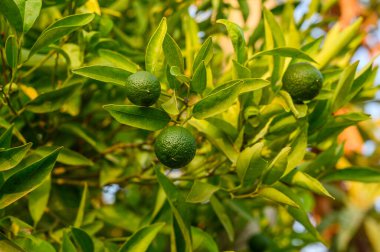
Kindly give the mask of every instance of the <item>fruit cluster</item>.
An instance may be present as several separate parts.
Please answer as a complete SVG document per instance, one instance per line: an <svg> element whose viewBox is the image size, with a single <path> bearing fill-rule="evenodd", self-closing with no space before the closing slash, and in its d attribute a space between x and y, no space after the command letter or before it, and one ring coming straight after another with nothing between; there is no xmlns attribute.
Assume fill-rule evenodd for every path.
<svg viewBox="0 0 380 252"><path fill-rule="evenodd" d="M196 144L195 139L188 129L178 126L169 126L160 132L155 142L154 146L156 155L159 161L168 167L173 168L179 168L187 165L194 158L196 151ZM126 82L127 92L127 97L133 104L143 106L150 106L157 102L161 92L161 88L159 80L151 73L144 71L139 71L129 76Z"/></svg>

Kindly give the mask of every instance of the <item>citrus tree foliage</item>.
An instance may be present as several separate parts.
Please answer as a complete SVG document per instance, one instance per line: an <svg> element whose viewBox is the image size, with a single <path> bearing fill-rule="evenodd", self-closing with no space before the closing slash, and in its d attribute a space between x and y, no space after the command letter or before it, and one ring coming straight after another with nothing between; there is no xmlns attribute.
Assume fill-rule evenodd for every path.
<svg viewBox="0 0 380 252"><path fill-rule="evenodd" d="M312 34L313 28L324 23L306 24L312 13L307 13L298 23L292 18L295 5L289 3L270 10L263 7L261 19L252 36L245 38L243 28L228 19L227 13L230 7L221 1L203 1L197 12L213 11L209 18L198 20L188 14L193 1L188 1L0 0L1 59L0 160L0 251L211 251L228 250L249 251L247 240L254 232L249 227L254 225L263 235L250 240L253 251L261 245L272 251L296 250L310 243L319 242L341 249L349 237L338 238L336 244L320 235L332 222L318 226L309 219L315 195L334 199L342 204L342 192L336 182L348 180L367 182L380 182L380 171L363 165L337 169L337 163L343 155L343 144L337 141L338 135L346 128L370 118L361 109L362 102L372 98L376 91L373 84L376 70L370 64L358 71L358 62L350 63L351 57L360 43L360 18L344 29L336 23L324 37L314 38ZM180 169L170 169L159 162L154 153L154 142L160 131L171 124L187 128L196 139L196 156L190 164ZM318 96L308 102L294 102L288 92L282 90L282 77L288 66L300 62L308 62L321 71L324 81ZM158 101L151 107L134 105L127 98L126 80L132 74L144 70L158 77L161 87L161 94ZM220 39L226 35L233 49L232 55L222 50ZM239 1L242 15L248 17L247 1ZM305 232L293 232L293 221L303 225ZM348 107L355 107L344 114L336 112Z"/></svg>

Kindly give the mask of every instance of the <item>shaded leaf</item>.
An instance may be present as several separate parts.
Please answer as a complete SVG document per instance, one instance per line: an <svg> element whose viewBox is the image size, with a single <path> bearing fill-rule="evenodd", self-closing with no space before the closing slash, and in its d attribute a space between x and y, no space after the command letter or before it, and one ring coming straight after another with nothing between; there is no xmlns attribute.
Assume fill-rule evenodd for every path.
<svg viewBox="0 0 380 252"><path fill-rule="evenodd" d="M0 137L0 148L9 148L11 146L12 134L14 126L14 123L7 128L7 129Z"/></svg>
<svg viewBox="0 0 380 252"><path fill-rule="evenodd" d="M32 217L34 224L34 226L36 226L45 211L49 198L51 185L51 180L48 178L39 186L34 190L30 192L29 196L28 197L28 206L30 214Z"/></svg>
<svg viewBox="0 0 380 252"><path fill-rule="evenodd" d="M81 154L77 152L71 150L67 148L62 148L62 149L58 156L57 161L58 162L66 165L81 166L92 166L93 162L92 161ZM51 146L42 146L44 147L40 147L33 152L41 156L45 156L46 155L55 149L57 147Z"/></svg>
<svg viewBox="0 0 380 252"><path fill-rule="evenodd" d="M83 190L81 199L78 210L74 223L74 227L76 227L78 228L82 226L85 210L87 194L88 194L88 187L86 182Z"/></svg>
<svg viewBox="0 0 380 252"><path fill-rule="evenodd" d="M268 170L265 175L264 173L263 182L265 184L269 184L269 185L274 183L280 179L286 170L286 169L288 162L288 156L291 149L290 147L286 147L282 149L281 150L278 154L272 161L268 168Z"/></svg>
<svg viewBox="0 0 380 252"><path fill-rule="evenodd" d="M92 239L89 234L88 234L83 230L78 228L72 227L71 230L73 236L76 243L82 252L93 252L94 250L94 245Z"/></svg>
<svg viewBox="0 0 380 252"><path fill-rule="evenodd" d="M26 105L26 109L32 112L37 113L47 113L55 111L61 108L65 102L66 102L77 92L82 88L82 84L75 84L68 86L55 90L41 94L38 97L31 101Z"/></svg>
<svg viewBox="0 0 380 252"><path fill-rule="evenodd" d="M193 247L194 251L199 251L199 252L203 251L214 252L218 252L219 250L217 245L215 241L211 235L197 227L191 227L191 232L193 239Z"/></svg>
<svg viewBox="0 0 380 252"><path fill-rule="evenodd" d="M214 196L212 196L210 200L211 204L211 205L217 216L220 221L224 227L228 235L228 237L231 242L234 241L235 233L234 228L230 219L222 203Z"/></svg>
<svg viewBox="0 0 380 252"><path fill-rule="evenodd" d="M207 83L207 72L204 61L202 61L199 65L197 69L195 71L193 75L193 77L191 81L191 85L190 86L193 91L197 93L201 93L205 90Z"/></svg>
<svg viewBox="0 0 380 252"><path fill-rule="evenodd" d="M6 41L5 48L6 59L9 66L14 69L15 68L17 67L18 61L18 49L17 40L15 36L14 35L10 35L7 39Z"/></svg>
<svg viewBox="0 0 380 252"><path fill-rule="evenodd" d="M166 34L163 43L162 47L165 55L166 60L169 66L171 67L175 66L179 68L182 73L184 72L184 60L182 55L181 50L178 45L172 37L168 34Z"/></svg>

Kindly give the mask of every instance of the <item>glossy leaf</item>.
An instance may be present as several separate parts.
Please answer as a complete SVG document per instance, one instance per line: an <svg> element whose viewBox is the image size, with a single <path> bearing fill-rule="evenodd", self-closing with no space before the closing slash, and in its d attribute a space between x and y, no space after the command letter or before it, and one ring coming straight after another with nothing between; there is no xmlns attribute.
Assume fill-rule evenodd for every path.
<svg viewBox="0 0 380 252"><path fill-rule="evenodd" d="M171 67L175 66L179 68L182 73L184 72L184 60L182 55L181 50L178 45L172 37L168 34L166 34L163 43L162 47L165 55L166 60L169 66Z"/></svg>
<svg viewBox="0 0 380 252"><path fill-rule="evenodd" d="M98 52L101 57L106 60L113 64L116 67L121 68L131 73L134 73L138 71L139 67L139 66L127 57L122 54L115 51L110 50L106 49L100 49Z"/></svg>
<svg viewBox="0 0 380 252"><path fill-rule="evenodd" d="M5 46L5 50L6 58L8 65L9 66L14 69L15 68L17 67L18 61L18 48L16 36L12 35L7 38Z"/></svg>
<svg viewBox="0 0 380 252"><path fill-rule="evenodd" d="M247 186L253 186L255 181L262 173L266 169L267 165L267 161L262 158L261 153L263 147L263 143L258 143L250 147L248 147L241 152L238 158L236 166L236 170L239 178L241 182L242 186L246 187Z"/></svg>
<svg viewBox="0 0 380 252"><path fill-rule="evenodd" d="M299 186L314 192L318 194L326 196L335 199L331 195L317 179L307 174L300 171L297 171L291 176L290 181L291 184Z"/></svg>
<svg viewBox="0 0 380 252"><path fill-rule="evenodd" d="M177 99L175 95L173 95L170 99L165 102L161 104L161 106L165 112L166 112L171 115L177 115L179 114L178 103Z"/></svg>
<svg viewBox="0 0 380 252"><path fill-rule="evenodd" d="M210 94L204 98L194 105L193 112L193 116L198 119L202 119L216 115L228 109L236 100L240 92L241 84L244 83L240 81L232 85L222 89Z"/></svg>
<svg viewBox="0 0 380 252"><path fill-rule="evenodd" d="M270 187L264 187L259 190L258 194L261 196L274 201L277 202L289 205L294 207L299 208L298 204L296 203L290 198L286 195L280 191L274 188Z"/></svg>
<svg viewBox="0 0 380 252"><path fill-rule="evenodd" d="M233 48L234 48L237 60L240 63L244 63L246 56L245 47L246 45L243 31L241 27L240 27L236 24L230 21L224 19L220 19L216 22L225 25L226 29L227 29L228 35L232 42Z"/></svg>
<svg viewBox="0 0 380 252"><path fill-rule="evenodd" d="M174 76L179 82L184 83L188 83L190 82L190 78L186 76L186 75L182 73L180 68L176 66L172 66L171 68L170 66L170 74Z"/></svg>
<svg viewBox="0 0 380 252"><path fill-rule="evenodd" d="M334 94L331 100L333 101L333 110L334 112L344 105L345 105L346 98L349 94L353 83L357 67L359 63L358 61L346 68L341 75L338 83L334 90Z"/></svg>
<svg viewBox="0 0 380 252"><path fill-rule="evenodd" d="M211 197L215 192L219 190L219 187L213 185L208 183L202 182L196 179L187 197L186 201L192 203L203 203L209 201Z"/></svg>
<svg viewBox="0 0 380 252"><path fill-rule="evenodd" d="M1 1L0 2L0 10L1 14L5 16L9 22L16 30L16 31L21 32L23 31L23 21L24 17L21 12L18 5L22 3L21 1L7 0L3 0Z"/></svg>
<svg viewBox="0 0 380 252"><path fill-rule="evenodd" d="M211 37L210 37L206 39L206 40L202 45L200 49L195 58L193 65L193 71L194 71L198 68L202 61L203 61L205 65L209 64L213 56L213 42Z"/></svg>
<svg viewBox="0 0 380 252"><path fill-rule="evenodd" d="M195 71L193 77L191 81L191 85L190 86L193 91L197 93L201 93L205 90L207 83L207 72L204 61L202 61L199 65L197 69Z"/></svg>
<svg viewBox="0 0 380 252"><path fill-rule="evenodd" d="M211 205L218 218L222 224L226 231L229 239L231 242L234 241L235 233L235 231L232 223L229 216L228 215L225 208L221 202L214 196L210 198Z"/></svg>
<svg viewBox="0 0 380 252"><path fill-rule="evenodd" d="M50 173L54 166L56 160L58 156L60 149L58 149L51 153L47 156L33 163L9 177L3 184L0 189L0 209L6 207L36 188L43 182Z"/></svg>
<svg viewBox="0 0 380 252"><path fill-rule="evenodd" d="M204 120L203 120L192 119L188 121L190 125L191 125L197 129L197 130L206 135L207 139L216 147L220 149L229 159L231 161L234 163L236 162L238 154L237 150L234 149L233 143L230 139L225 133L214 126L210 123Z"/></svg>
<svg viewBox="0 0 380 252"><path fill-rule="evenodd" d="M346 180L349 181L355 181L367 183L378 183L380 180L380 172L377 170L371 168L363 167L349 167L351 168L347 168L333 171L322 177L322 180L327 182L340 181Z"/></svg>
<svg viewBox="0 0 380 252"><path fill-rule="evenodd" d="M111 104L102 106L110 113L112 117L120 123L134 127L152 131L158 130L163 128L169 123L170 119L167 113L161 110L155 108L149 107L143 107L131 105L114 105Z"/></svg>
<svg viewBox="0 0 380 252"><path fill-rule="evenodd" d="M282 149L274 159L273 159L268 168L268 171L264 175L263 179L263 183L267 184L269 185L274 183L280 179L283 175L286 170L288 162L288 156L291 149L290 147L286 147Z"/></svg>
<svg viewBox="0 0 380 252"><path fill-rule="evenodd" d="M165 225L165 223L156 223L149 226L144 227L134 233L120 249L119 252L130 252L139 251L144 252L148 250L149 246L151 243L155 238L159 232Z"/></svg>
<svg viewBox="0 0 380 252"><path fill-rule="evenodd" d="M26 144L21 146L10 148L11 149L0 150L0 171L3 171L11 169L20 163L31 147L33 143L28 143Z"/></svg>
<svg viewBox="0 0 380 252"><path fill-rule="evenodd" d="M160 76L159 72L163 71L164 67L164 54L162 46L164 41L167 30L166 18L162 18L162 19L158 27L150 39L146 48L145 61L145 70L157 76Z"/></svg>
<svg viewBox="0 0 380 252"><path fill-rule="evenodd" d="M95 15L93 14L78 14L74 15L68 16L57 21L45 29L34 44L31 49L28 58L30 58L34 54L43 48L59 40L59 39L88 24L94 19Z"/></svg>
<svg viewBox="0 0 380 252"><path fill-rule="evenodd" d="M108 66L95 65L91 66L87 66L75 69L72 70L73 73L79 75L99 81L110 83L122 86L124 87L127 79L131 74L131 72L121 68L114 67Z"/></svg>
<svg viewBox="0 0 380 252"><path fill-rule="evenodd" d="M77 92L82 88L82 84L74 84L69 86L68 86L55 90L40 94L39 96L27 104L26 109L32 112L37 113L47 113L55 111L60 109L63 105L66 102Z"/></svg>

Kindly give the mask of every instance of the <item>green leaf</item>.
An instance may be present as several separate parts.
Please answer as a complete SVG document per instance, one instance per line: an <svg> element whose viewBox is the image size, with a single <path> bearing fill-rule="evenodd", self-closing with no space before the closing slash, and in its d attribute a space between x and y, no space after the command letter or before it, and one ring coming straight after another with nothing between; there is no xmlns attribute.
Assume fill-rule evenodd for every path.
<svg viewBox="0 0 380 252"><path fill-rule="evenodd" d="M171 68L170 66L170 74L176 77L176 79L182 83L188 83L190 82L190 78L186 76L186 75L182 73L180 68L176 66L172 66Z"/></svg>
<svg viewBox="0 0 380 252"><path fill-rule="evenodd" d="M277 202L289 205L294 207L299 208L298 204L293 201L293 200L286 195L280 191L274 188L270 187L264 187L259 190L258 195L274 201Z"/></svg>
<svg viewBox="0 0 380 252"><path fill-rule="evenodd" d="M37 113L47 113L55 111L60 109L64 104L66 102L77 92L79 92L83 85L81 84L74 84L72 85L63 87L59 89L40 94L38 97L31 101L26 105L26 109L32 112Z"/></svg>
<svg viewBox="0 0 380 252"><path fill-rule="evenodd" d="M211 124L210 122L203 120L199 120L193 118L187 122L194 127L199 131L206 135L207 139L216 147L220 149L229 159L231 162L235 163L237 159L238 154L237 150L234 149L233 143L227 135L222 131L216 127Z"/></svg>
<svg viewBox="0 0 380 252"><path fill-rule="evenodd" d="M269 26L271 33L273 37L274 41L276 47L284 47L285 45L285 39L282 31L280 26L277 22L274 16L270 11L265 8L263 10L263 15L265 20ZM272 48L268 48L266 49L270 49ZM267 28L266 31L267 33Z"/></svg>
<svg viewBox="0 0 380 252"><path fill-rule="evenodd" d="M249 60L249 61L262 56L269 55L273 55L277 56L288 57L292 58L301 59L313 62L315 62L315 60L308 55L302 51L298 49L289 47L279 47L277 48L271 49L259 52L253 55Z"/></svg>
<svg viewBox="0 0 380 252"><path fill-rule="evenodd" d="M61 247L60 252L75 252L77 251L74 245L70 239L67 233L67 232L64 231L63 234L62 243Z"/></svg>
<svg viewBox="0 0 380 252"><path fill-rule="evenodd" d="M25 33L29 31L32 27L35 22L39 16L41 8L42 8L42 0L25 0L24 20L23 23L23 32Z"/></svg>
<svg viewBox="0 0 380 252"><path fill-rule="evenodd" d="M188 219L189 214L187 205L183 196L177 189L173 183L164 175L160 171L158 166L155 170L157 178L159 183L165 192L175 218L177 224L181 232L182 236L185 241L187 251L193 251L192 246L190 228L190 223Z"/></svg>
<svg viewBox="0 0 380 252"><path fill-rule="evenodd" d="M99 81L110 83L118 85L125 87L125 84L127 79L131 74L131 72L125 70L125 69L114 67L108 66L95 65L91 66L87 66L75 69L72 70L73 73L79 75Z"/></svg>
<svg viewBox="0 0 380 252"><path fill-rule="evenodd" d="M77 152L71 150L67 148L62 148L62 149L58 156L57 161L58 162L66 165L79 166L90 166L94 165L92 161L81 154ZM46 155L55 149L57 147L51 146L42 146L44 147L40 147L33 152L41 156L45 156Z"/></svg>
<svg viewBox="0 0 380 252"><path fill-rule="evenodd" d="M289 179L290 184L299 186L306 189L310 190L318 194L326 196L331 198L334 199L334 198L324 187L319 181L306 173L299 171L297 171L293 174L291 174L291 178L286 178L287 182Z"/></svg>
<svg viewBox="0 0 380 252"><path fill-rule="evenodd" d="M301 199L288 187L281 183L275 183L274 188L281 192L296 203L299 207L299 208L294 207L290 206L287 209L290 215L296 220L304 226L306 230L308 230L314 237L322 242L324 242L322 238L315 227L314 227L309 218L309 217L306 212L302 207L303 205Z"/></svg>
<svg viewBox="0 0 380 252"><path fill-rule="evenodd" d="M251 72L250 69L246 67L234 60L232 60L233 64L234 73L235 79L248 78L252 77L251 76Z"/></svg>
<svg viewBox="0 0 380 252"><path fill-rule="evenodd" d="M268 171L264 175L263 179L263 183L266 184L270 185L274 183L280 179L283 175L286 170L288 162L288 156L291 149L290 147L286 147L282 149L281 150L278 154L272 161L268 168Z"/></svg>
<svg viewBox="0 0 380 252"><path fill-rule="evenodd" d="M184 61L181 50L173 38L168 34L166 34L162 45L165 56L166 59L169 66L171 67L175 66L179 68L182 74L184 71Z"/></svg>
<svg viewBox="0 0 380 252"><path fill-rule="evenodd" d="M38 38L31 49L28 58L29 58L38 51L43 48L57 41L63 37L84 26L90 23L94 19L95 15L91 13L92 14L78 14L65 17L57 21L45 29Z"/></svg>
<svg viewBox="0 0 380 252"><path fill-rule="evenodd" d="M244 82L240 81L230 86L228 86L210 94L204 98L194 105L193 112L193 116L198 119L201 119L213 116L225 111L235 102L240 92L241 84Z"/></svg>
<svg viewBox="0 0 380 252"><path fill-rule="evenodd" d="M205 63L203 60L199 65L197 69L195 70L190 86L193 91L197 93L202 93L205 89L207 85L207 72L206 68Z"/></svg>
<svg viewBox="0 0 380 252"><path fill-rule="evenodd" d="M351 168L347 168L333 171L322 177L321 180L326 181L324 182L343 181L355 181L367 183L376 183L380 182L380 171L371 168L363 167L349 167Z"/></svg>
<svg viewBox="0 0 380 252"><path fill-rule="evenodd" d="M142 228L136 232L129 238L125 244L123 244L119 251L120 252L133 252L135 251L144 252L148 250L149 246L155 238L159 232L165 225L165 223L156 223Z"/></svg>
<svg viewBox="0 0 380 252"><path fill-rule="evenodd" d="M0 148L9 148L11 146L12 134L14 126L14 124L10 125L12 126L7 127L9 128L0 136Z"/></svg>
<svg viewBox="0 0 380 252"><path fill-rule="evenodd" d="M266 168L268 164L267 161L262 158L261 154L262 148L263 150L264 144L262 143L258 143L250 147L248 147L241 152L237 160L236 166L236 170L239 178L243 187L249 186L253 186L255 181L262 173Z"/></svg>
<svg viewBox="0 0 380 252"><path fill-rule="evenodd" d="M359 61L358 61L345 68L344 70L340 77L339 81L337 85L334 89L334 94L332 98L331 97L331 101L333 101L333 110L334 112L338 110L340 108L345 105L346 99L346 98L350 93L351 88L354 81L354 79L357 67L359 63Z"/></svg>
<svg viewBox="0 0 380 252"><path fill-rule="evenodd" d="M28 199L28 205L29 211L34 223L34 226L36 226L45 211L49 198L51 185L51 180L48 178L39 186L29 194Z"/></svg>
<svg viewBox="0 0 380 252"><path fill-rule="evenodd" d="M168 114L173 115L177 115L179 114L178 103L176 96L177 95L173 95L170 99L165 102L161 104L161 106Z"/></svg>
<svg viewBox="0 0 380 252"><path fill-rule="evenodd" d="M89 234L88 234L83 230L78 228L72 227L71 230L73 236L76 243L79 247L82 252L94 252L94 245L92 240Z"/></svg>
<svg viewBox="0 0 380 252"><path fill-rule="evenodd" d="M288 156L288 162L286 170L284 174L285 175L287 174L298 165L300 164L300 163L303 159L306 152L308 135L307 134L307 128L308 126L306 122L305 123L300 124L298 129L294 131L294 133L293 140L290 146L291 150Z"/></svg>
<svg viewBox="0 0 380 252"><path fill-rule="evenodd" d="M0 167L0 171L8 170L11 169L20 163L31 147L33 143L27 143L27 144L20 146L8 149L2 150L0 150L0 162L1 166Z"/></svg>
<svg viewBox="0 0 380 252"><path fill-rule="evenodd" d="M213 185L199 181L200 180L195 180L195 181L187 197L186 201L192 203L203 203L209 201L211 197L214 193L220 189L218 186Z"/></svg>
<svg viewBox="0 0 380 252"><path fill-rule="evenodd" d="M101 142L96 140L95 136L91 135L89 131L78 123L66 123L62 125L61 125L59 129L61 131L72 134L82 139L92 146L93 148L99 152L101 152L106 148L104 144L104 143Z"/></svg>
<svg viewBox="0 0 380 252"><path fill-rule="evenodd" d="M78 228L82 226L83 222L84 215L85 211L86 202L88 191L88 187L86 181L85 184L82 195L80 203L77 214L75 219L74 226Z"/></svg>
<svg viewBox="0 0 380 252"><path fill-rule="evenodd" d="M30 192L39 186L46 178L50 173L54 166L56 160L58 156L60 149L57 149L51 153L47 156L31 164L9 177L3 184L0 189L0 209L4 208Z"/></svg>
<svg viewBox="0 0 380 252"><path fill-rule="evenodd" d="M199 228L195 227L191 227L191 232L193 239L193 247L194 251L220 252L219 251L218 246L211 235Z"/></svg>
<svg viewBox="0 0 380 252"><path fill-rule="evenodd" d="M165 112L159 109L151 107L143 107L131 105L117 105L109 104L102 107L107 110L115 120L116 120L120 123L142 129L153 131L161 129L165 127L170 121L169 115Z"/></svg>
<svg viewBox="0 0 380 252"><path fill-rule="evenodd" d="M161 76L160 72L163 72L165 59L163 50L162 46L164 41L167 30L167 26L166 19L164 16L161 21L158 27L150 39L146 48L145 61L145 65L146 71L150 72L156 76Z"/></svg>
<svg viewBox="0 0 380 252"><path fill-rule="evenodd" d="M8 65L9 66L14 69L17 67L18 61L18 49L17 40L15 36L14 35L10 35L6 40L5 49L6 58Z"/></svg>
<svg viewBox="0 0 380 252"><path fill-rule="evenodd" d="M101 57L106 60L113 64L116 67L121 68L131 73L133 73L137 72L140 67L135 63L127 57L122 54L119 53L111 50L105 49L99 49L98 52Z"/></svg>
<svg viewBox="0 0 380 252"><path fill-rule="evenodd" d="M363 20L362 18L358 18L354 23L342 30L341 24L338 21L328 32L323 45L322 49L316 57L316 61L319 63L318 67L322 68L326 66L336 56L356 37L357 37Z"/></svg>
<svg viewBox="0 0 380 252"><path fill-rule="evenodd" d="M7 19L11 25L15 28L17 32L22 32L23 30L23 21L24 17L19 7L23 10L22 5L26 3L23 1L5 0L1 0L0 3L0 11Z"/></svg>
<svg viewBox="0 0 380 252"><path fill-rule="evenodd" d="M202 61L204 61L204 64L207 65L209 64L213 56L213 44L212 37L208 37L201 47L195 58L193 65L193 71L194 71L198 68Z"/></svg>
<svg viewBox="0 0 380 252"><path fill-rule="evenodd" d="M218 218L222 224L226 231L230 241L234 241L235 233L233 225L222 203L214 196L212 196L210 200L211 204L212 207L216 214Z"/></svg>
<svg viewBox="0 0 380 252"><path fill-rule="evenodd" d="M223 24L226 28L229 36L232 42L233 47L235 51L237 59L238 62L242 64L244 63L246 56L246 50L245 48L246 44L243 31L241 27L240 27L236 24L230 21L224 19L220 19L216 22Z"/></svg>

